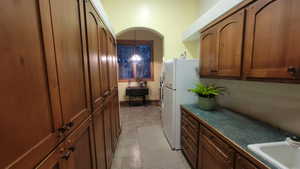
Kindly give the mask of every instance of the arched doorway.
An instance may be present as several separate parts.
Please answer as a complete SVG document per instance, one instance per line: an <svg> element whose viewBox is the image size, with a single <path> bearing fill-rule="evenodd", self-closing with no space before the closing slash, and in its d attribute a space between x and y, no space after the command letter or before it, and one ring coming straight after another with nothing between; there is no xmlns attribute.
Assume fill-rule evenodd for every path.
<svg viewBox="0 0 300 169"><path fill-rule="evenodd" d="M149 94L147 97L147 102L155 103L159 103L161 98L160 83L161 69L163 61L164 51L163 47L164 45L164 39L162 34L155 30L143 27L132 27L117 33L118 46L119 74L119 95L121 103L128 102L128 98L126 95L126 88L134 86L139 86L138 81L143 81L147 82L147 87L149 90ZM141 46L148 45L152 47L151 54L151 63L145 59L137 64L133 64L129 61L131 56L123 56L128 54L122 54L121 49L120 49L122 45L132 45L132 44ZM142 67L144 69L139 69ZM140 71L143 70L143 72Z"/></svg>

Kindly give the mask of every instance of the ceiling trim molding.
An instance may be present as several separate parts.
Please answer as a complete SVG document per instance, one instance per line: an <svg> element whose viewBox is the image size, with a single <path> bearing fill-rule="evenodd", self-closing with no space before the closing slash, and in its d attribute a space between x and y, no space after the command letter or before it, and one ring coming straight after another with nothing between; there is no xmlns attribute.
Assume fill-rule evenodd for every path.
<svg viewBox="0 0 300 169"><path fill-rule="evenodd" d="M204 14L199 17L193 24L192 23L184 33L183 31L182 37L182 41L189 41L198 40L200 37L200 33L199 31L207 25L225 13L239 4L245 0L222 0L217 3Z"/></svg>

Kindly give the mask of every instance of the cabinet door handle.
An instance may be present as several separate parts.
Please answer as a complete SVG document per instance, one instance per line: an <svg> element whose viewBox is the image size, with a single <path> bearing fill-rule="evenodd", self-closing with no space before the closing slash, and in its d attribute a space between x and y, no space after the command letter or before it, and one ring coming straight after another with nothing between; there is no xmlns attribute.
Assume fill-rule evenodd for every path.
<svg viewBox="0 0 300 169"><path fill-rule="evenodd" d="M57 129L59 137L62 137L66 131L66 128L64 127L59 128Z"/></svg>
<svg viewBox="0 0 300 169"><path fill-rule="evenodd" d="M217 73L219 71L217 70L211 70L211 73Z"/></svg>
<svg viewBox="0 0 300 169"><path fill-rule="evenodd" d="M67 123L65 128L67 129L65 130L69 130L74 126L74 122L71 122Z"/></svg>
<svg viewBox="0 0 300 169"><path fill-rule="evenodd" d="M73 147L67 148L72 152L73 152L77 149L76 148L72 146Z"/></svg>
<svg viewBox="0 0 300 169"><path fill-rule="evenodd" d="M62 159L67 160L69 159L72 153L72 151L68 151L65 155L62 156Z"/></svg>

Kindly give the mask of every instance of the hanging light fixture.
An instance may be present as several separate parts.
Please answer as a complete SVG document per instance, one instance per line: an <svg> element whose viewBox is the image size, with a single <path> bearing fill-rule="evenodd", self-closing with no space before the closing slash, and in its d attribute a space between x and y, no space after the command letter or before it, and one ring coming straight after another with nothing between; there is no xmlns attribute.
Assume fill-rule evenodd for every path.
<svg viewBox="0 0 300 169"><path fill-rule="evenodd" d="M134 31L135 35L134 50L134 52L130 59L130 60L134 62L138 62L142 60L141 56L137 54L136 54L137 40L136 34L136 30Z"/></svg>

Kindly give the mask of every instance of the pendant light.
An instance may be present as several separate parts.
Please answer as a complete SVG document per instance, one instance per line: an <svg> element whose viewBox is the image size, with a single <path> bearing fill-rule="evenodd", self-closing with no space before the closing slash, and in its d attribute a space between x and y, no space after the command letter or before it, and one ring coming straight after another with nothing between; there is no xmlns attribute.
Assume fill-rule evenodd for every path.
<svg viewBox="0 0 300 169"><path fill-rule="evenodd" d="M130 59L130 60L134 62L138 62L142 60L141 56L137 54L136 53L137 42L136 29L134 32L135 39L134 42L134 52Z"/></svg>

